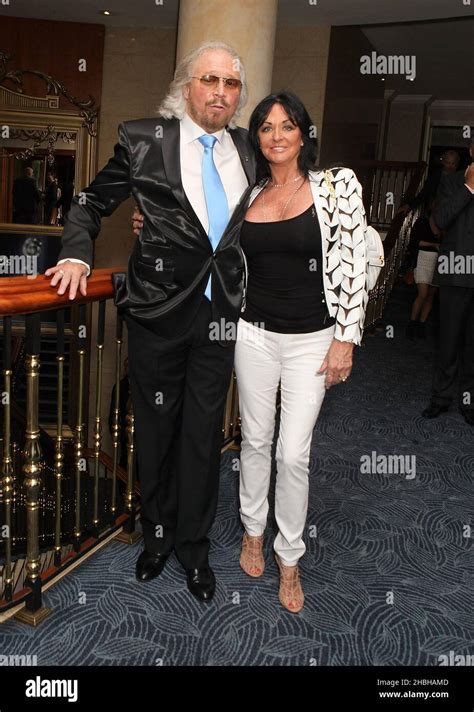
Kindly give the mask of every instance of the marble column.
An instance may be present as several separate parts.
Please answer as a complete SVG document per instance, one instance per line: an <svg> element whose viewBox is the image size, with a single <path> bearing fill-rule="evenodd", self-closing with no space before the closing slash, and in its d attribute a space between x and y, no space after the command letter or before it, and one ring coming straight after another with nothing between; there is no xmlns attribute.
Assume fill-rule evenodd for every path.
<svg viewBox="0 0 474 712"><path fill-rule="evenodd" d="M176 64L190 51L206 41L219 40L225 42L235 48L242 58L246 69L249 88L249 99L239 118L239 125L246 126L251 112L257 102L271 92L273 62L278 4L278 0L180 0Z"/></svg>

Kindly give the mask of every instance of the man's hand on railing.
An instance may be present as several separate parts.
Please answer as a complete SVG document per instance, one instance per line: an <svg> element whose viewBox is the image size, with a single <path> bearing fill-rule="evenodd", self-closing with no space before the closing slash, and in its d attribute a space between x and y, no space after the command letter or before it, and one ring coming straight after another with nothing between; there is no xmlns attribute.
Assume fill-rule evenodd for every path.
<svg viewBox="0 0 474 712"><path fill-rule="evenodd" d="M140 212L137 206L135 206L131 222L134 234L138 237L143 227L144 220L144 216Z"/></svg>
<svg viewBox="0 0 474 712"><path fill-rule="evenodd" d="M87 269L84 264L72 262L67 260L45 271L45 275L49 276L53 275L50 284L53 288L59 283L58 295L63 295L69 287L69 300L75 299L77 293L78 287L81 294L86 297L87 291Z"/></svg>

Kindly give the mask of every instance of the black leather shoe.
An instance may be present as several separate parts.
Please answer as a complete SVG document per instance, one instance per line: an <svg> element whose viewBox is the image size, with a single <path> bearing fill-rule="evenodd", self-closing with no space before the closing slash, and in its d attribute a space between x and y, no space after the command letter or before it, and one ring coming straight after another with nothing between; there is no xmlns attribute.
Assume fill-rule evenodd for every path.
<svg viewBox="0 0 474 712"><path fill-rule="evenodd" d="M210 601L214 595L215 587L215 575L210 567L205 568L195 569L186 569L187 583L189 591L197 598L202 601Z"/></svg>
<svg viewBox="0 0 474 712"><path fill-rule="evenodd" d="M136 564L136 579L141 582L147 582L158 576L162 571L168 558L169 554L162 554L150 552L144 550L139 557Z"/></svg>
<svg viewBox="0 0 474 712"><path fill-rule="evenodd" d="M468 409L470 410L465 410L461 411L464 418L468 425L474 426L474 410Z"/></svg>
<svg viewBox="0 0 474 712"><path fill-rule="evenodd" d="M428 407L422 412L422 417L431 419L436 418L441 414L448 411L450 406L444 406L438 405L434 403L430 403Z"/></svg>

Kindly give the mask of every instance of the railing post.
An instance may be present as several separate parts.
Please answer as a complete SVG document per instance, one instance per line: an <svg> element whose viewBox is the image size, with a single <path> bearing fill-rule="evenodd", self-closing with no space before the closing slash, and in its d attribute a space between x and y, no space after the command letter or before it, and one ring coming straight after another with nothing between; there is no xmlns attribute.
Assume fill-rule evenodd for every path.
<svg viewBox="0 0 474 712"><path fill-rule="evenodd" d="M123 530L117 537L118 540L128 544L133 544L140 539L142 535L136 529L136 499L134 489L134 468L135 462L134 429L134 416L131 398L129 398L127 406L127 488L124 496L125 504L125 511L128 513L129 517L124 525Z"/></svg>
<svg viewBox="0 0 474 712"><path fill-rule="evenodd" d="M55 442L55 464L54 468L56 484L55 505L55 532L54 563L58 568L61 564L61 517L63 465L64 463L63 442L63 390L64 368L64 310L60 309L57 313L57 354L56 358L57 362L57 428Z"/></svg>
<svg viewBox="0 0 474 712"><path fill-rule="evenodd" d="M42 462L42 456L39 439L39 381L40 361L39 357L40 345L40 313L25 316L26 330L26 376L27 382L26 403L27 407L26 416L26 437L24 454L25 458L23 470L25 476L24 485L26 496L27 524L27 556L25 584L32 590L27 598L25 607L15 616L20 620L34 626L38 625L42 620L50 614L51 610L42 605L42 584L40 575L39 532L39 495L41 482Z"/></svg>
<svg viewBox="0 0 474 712"><path fill-rule="evenodd" d="M4 388L2 402L4 406L3 440L2 485L5 519L5 530L2 534L5 544L4 587L3 597L7 600L12 600L12 505L13 483L13 470L11 452L11 380L12 373L11 366L11 316L5 316L3 320L4 354L3 352L4 368L3 372L4 378Z"/></svg>
<svg viewBox="0 0 474 712"><path fill-rule="evenodd" d="M102 380L103 358L105 327L105 310L106 304L105 300L101 300L99 304L98 317L97 338L96 393L96 405L94 427L94 476L93 519L92 525L94 538L99 538L99 469L102 438L101 406L102 400Z"/></svg>
<svg viewBox="0 0 474 712"><path fill-rule="evenodd" d="M110 520L114 523L117 515L117 472L119 452L120 434L120 392L121 358L121 353L123 333L123 319L117 310L115 349L115 395L113 415L112 433L113 441L113 457L112 488L110 514Z"/></svg>
<svg viewBox="0 0 474 712"><path fill-rule="evenodd" d="M74 547L75 551L80 551L82 533L81 526L81 488L82 472L85 471L85 461L83 456L84 440L83 407L84 385L85 351L86 338L85 311L85 305L79 305L79 314L78 333L76 339L79 371L78 386L77 415L74 438L75 460L75 513L74 536Z"/></svg>

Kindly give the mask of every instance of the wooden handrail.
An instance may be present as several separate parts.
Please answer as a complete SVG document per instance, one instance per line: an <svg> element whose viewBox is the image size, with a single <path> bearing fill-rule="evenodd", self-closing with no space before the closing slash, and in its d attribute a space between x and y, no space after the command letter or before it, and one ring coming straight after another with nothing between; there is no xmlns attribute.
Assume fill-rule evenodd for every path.
<svg viewBox="0 0 474 712"><path fill-rule="evenodd" d="M113 272L123 272L127 269L122 267L94 269L87 281L87 294L84 298L79 292L75 299L71 301L68 296L68 291L60 297L57 293L57 286L54 288L50 286L51 277L47 277L43 274L34 278L22 277L8 277L0 278L0 317L18 314L24 314L68 307L74 305L87 303L113 297L114 291L111 277Z"/></svg>

